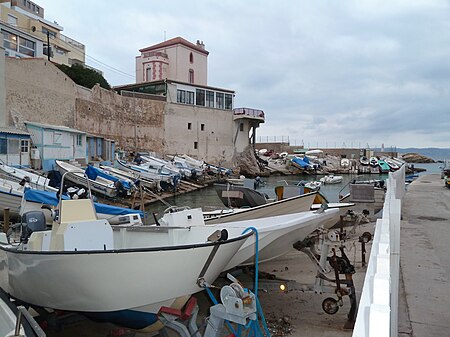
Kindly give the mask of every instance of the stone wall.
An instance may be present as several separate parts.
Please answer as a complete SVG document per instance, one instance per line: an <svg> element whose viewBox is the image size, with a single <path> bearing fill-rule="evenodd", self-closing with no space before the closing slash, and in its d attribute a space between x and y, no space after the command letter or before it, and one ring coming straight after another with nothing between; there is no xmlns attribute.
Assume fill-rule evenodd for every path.
<svg viewBox="0 0 450 337"><path fill-rule="evenodd" d="M95 86L92 90L87 90L79 87L76 102L76 128L96 135L100 135L107 138L114 139L119 147L128 151L153 151L159 153L164 151L163 145L164 129L164 112L165 102L152 100L121 96L112 91L105 90L99 86Z"/></svg>
<svg viewBox="0 0 450 337"><path fill-rule="evenodd" d="M52 63L42 59L15 59L7 58L5 67L6 112L2 112L7 125L24 129L23 121L28 121L69 127L117 141L116 147L128 151L151 151L162 155L166 154L183 153L214 163L231 163L235 150L234 139L237 125L233 118L233 111L228 111L166 102L158 100L121 96L112 91L106 90L96 85L92 90L78 86ZM190 122L191 128L187 129Z"/></svg>
<svg viewBox="0 0 450 337"><path fill-rule="evenodd" d="M74 127L76 88L76 84L52 63L42 59L17 59L8 57L5 61L6 110L5 118L7 126L16 126L17 128L24 129L23 121L32 121L41 123Z"/></svg>

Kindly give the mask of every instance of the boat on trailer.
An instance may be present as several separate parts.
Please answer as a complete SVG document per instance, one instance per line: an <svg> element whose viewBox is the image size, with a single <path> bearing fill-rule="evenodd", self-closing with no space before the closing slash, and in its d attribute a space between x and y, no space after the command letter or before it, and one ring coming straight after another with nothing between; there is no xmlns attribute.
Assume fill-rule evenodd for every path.
<svg viewBox="0 0 450 337"><path fill-rule="evenodd" d="M30 305L57 310L77 312L98 320L109 321L125 327L136 329L146 329L158 321L158 312L162 306L181 308L192 294L202 290L204 284L211 284L225 268L245 241L252 235L252 230L242 234L242 228L231 228L200 226L191 227L179 226L172 227L150 226L112 226L105 220L97 219L89 188L88 199L59 200L57 215L50 230L46 229L45 220L37 221L38 217L28 216L29 222L22 224L22 233L19 241L0 245L0 256L3 262L0 271L0 286L11 296Z"/></svg>
<svg viewBox="0 0 450 337"><path fill-rule="evenodd" d="M202 210L199 208L195 209L186 209L176 212L170 212L165 214L159 221L160 227L171 226L177 224L194 228L198 226L202 227L234 229L239 229L242 233L250 224L258 230L258 251L260 263L272 260L285 254L291 250L294 243L303 240L319 227L330 228L339 220L339 209L328 209L324 210L300 212L273 216L259 217L252 220L234 221L227 221L227 216L215 221L204 221ZM256 238L248 238L225 268L224 270L230 269L238 265L249 265L255 263L254 259L256 242ZM244 212L238 212L237 215L243 215Z"/></svg>

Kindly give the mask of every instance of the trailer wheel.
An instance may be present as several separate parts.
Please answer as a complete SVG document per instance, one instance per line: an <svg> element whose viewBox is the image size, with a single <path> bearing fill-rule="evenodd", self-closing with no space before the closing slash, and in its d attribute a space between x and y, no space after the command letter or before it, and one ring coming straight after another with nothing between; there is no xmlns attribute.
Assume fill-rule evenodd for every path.
<svg viewBox="0 0 450 337"><path fill-rule="evenodd" d="M338 301L333 298L329 297L328 296L322 303L322 308L326 314L333 315L337 313L339 309Z"/></svg>

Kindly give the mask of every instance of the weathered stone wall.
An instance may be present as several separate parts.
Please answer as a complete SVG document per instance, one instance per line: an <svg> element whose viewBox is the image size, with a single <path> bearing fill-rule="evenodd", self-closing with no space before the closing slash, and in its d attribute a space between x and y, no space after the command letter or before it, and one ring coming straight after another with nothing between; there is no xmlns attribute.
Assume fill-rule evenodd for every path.
<svg viewBox="0 0 450 337"><path fill-rule="evenodd" d="M10 126L15 126L19 128L24 129L23 121L32 121L41 123L74 127L75 104L76 92L76 84L52 63L42 59L17 59L8 57L5 61L6 110L6 124Z"/></svg>
<svg viewBox="0 0 450 337"><path fill-rule="evenodd" d="M164 110L165 102L130 97L126 97L118 95L112 91L106 90L96 85L92 90L78 89L78 97L76 100L76 128L90 133L103 136L107 138L114 139L119 147L128 151L152 151L160 153L164 152L162 140L164 136Z"/></svg>
<svg viewBox="0 0 450 337"><path fill-rule="evenodd" d="M89 133L116 140L116 147L129 151L151 151L162 155L166 154L183 153L214 163L230 164L235 153L235 140L238 123L233 120L233 111L228 111L173 103L157 100L121 96L112 91L96 86L91 90L78 86L52 63L41 59L8 59L5 66L6 108L4 115L7 125L24 128L23 121L29 121L69 127ZM197 150L193 147L197 142ZM247 135L244 139L248 144ZM187 129L190 122L191 128Z"/></svg>

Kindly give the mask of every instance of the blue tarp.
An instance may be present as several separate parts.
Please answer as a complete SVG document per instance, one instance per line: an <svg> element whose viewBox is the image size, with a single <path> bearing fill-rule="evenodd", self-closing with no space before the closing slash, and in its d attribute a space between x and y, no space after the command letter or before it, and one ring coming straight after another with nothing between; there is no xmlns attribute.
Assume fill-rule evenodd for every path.
<svg viewBox="0 0 450 337"><path fill-rule="evenodd" d="M53 206L57 205L59 200L56 196L56 192L44 191L31 189L27 189L24 193L25 200ZM98 203L94 203L95 208L97 213L113 215L140 214L141 218L144 218L144 213L141 211L120 207L114 206ZM64 200L69 198L67 196L63 195Z"/></svg>
<svg viewBox="0 0 450 337"><path fill-rule="evenodd" d="M85 170L85 172L89 179L93 180L95 181L98 176L114 182L120 181L125 189L129 190L131 187L129 182L118 178L102 171L90 165L88 165L88 166Z"/></svg>
<svg viewBox="0 0 450 337"><path fill-rule="evenodd" d="M305 157L306 160L301 160L303 159L295 157L290 160L303 168L310 167L311 165L309 164L309 160Z"/></svg>

